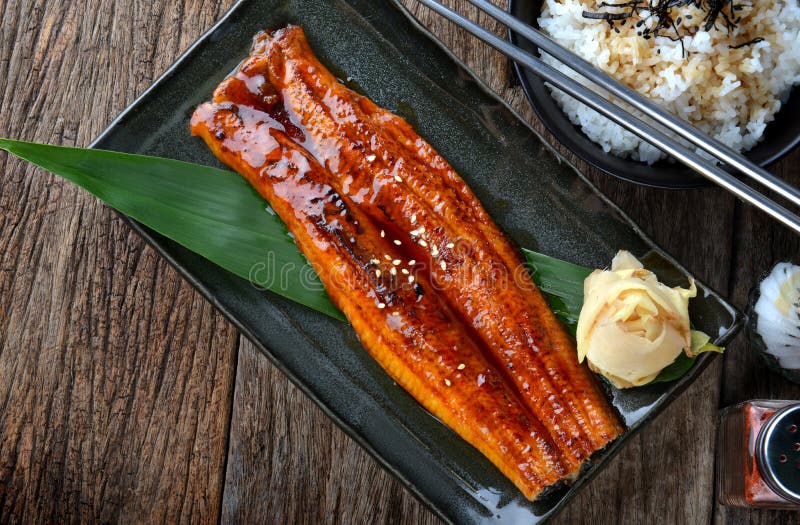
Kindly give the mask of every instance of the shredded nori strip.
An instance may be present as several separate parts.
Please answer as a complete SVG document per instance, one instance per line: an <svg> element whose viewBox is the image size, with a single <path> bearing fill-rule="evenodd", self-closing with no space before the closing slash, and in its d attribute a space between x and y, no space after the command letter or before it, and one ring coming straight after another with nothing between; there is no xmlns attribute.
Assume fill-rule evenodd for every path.
<svg viewBox="0 0 800 525"><path fill-rule="evenodd" d="M606 13L582 11L582 17L589 19L619 20L622 20L631 16L629 13Z"/></svg>
<svg viewBox="0 0 800 525"><path fill-rule="evenodd" d="M738 49L754 44L765 41L762 37L757 37L752 40L736 45L729 45L728 47L731 49Z"/></svg>
<svg viewBox="0 0 800 525"><path fill-rule="evenodd" d="M599 8L610 8L625 9L621 12L598 12L582 11L583 18L604 20L619 33L614 23L619 21L623 24L635 14L646 13L642 20L636 21L636 27L641 28L645 20L654 17L656 21L654 27L641 29L636 34L647 40L657 37L664 37L681 44L683 55L687 55L683 42L683 36L693 36L698 30L709 31L717 26L719 20L728 32L732 31L742 19L737 13L743 9L743 5L735 0L629 0L617 3L602 1L597 4ZM699 26L682 34L678 27L684 20L680 15L674 21L671 15L673 9L691 5L706 13ZM755 43L764 39L757 38L749 42L735 46L728 46L734 49ZM692 20L692 15L686 15L685 20Z"/></svg>

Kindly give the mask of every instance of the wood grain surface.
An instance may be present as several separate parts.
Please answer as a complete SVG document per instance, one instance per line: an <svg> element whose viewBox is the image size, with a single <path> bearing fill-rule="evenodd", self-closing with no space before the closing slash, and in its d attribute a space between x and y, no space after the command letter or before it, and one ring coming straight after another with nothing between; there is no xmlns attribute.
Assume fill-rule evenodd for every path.
<svg viewBox="0 0 800 525"><path fill-rule="evenodd" d="M438 523L437 519L322 414L108 208L76 188L0 152L0 523L144 522L307 523ZM233 0L4 0L0 2L0 136L84 147L230 6ZM798 397L800 389L765 370L740 336L685 394L633 440L554 522L561 523L795 523L799 517L793 513L734 511L714 504L714 440L718 408L752 397ZM778 260L798 258L799 238L719 190L667 191L637 187L599 175L561 150L655 239L691 271L742 307L758 276ZM541 132L506 59L410 0L403 0L416 16ZM790 181L800 185L800 154L796 153L775 168ZM484 16L475 17L502 36L504 30ZM462 0L452 1L463 13L477 14Z"/></svg>

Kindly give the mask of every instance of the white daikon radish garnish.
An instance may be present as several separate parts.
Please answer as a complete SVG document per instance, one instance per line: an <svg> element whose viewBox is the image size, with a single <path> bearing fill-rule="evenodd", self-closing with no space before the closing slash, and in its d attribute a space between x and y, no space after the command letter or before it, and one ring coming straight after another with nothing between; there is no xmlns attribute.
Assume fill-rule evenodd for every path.
<svg viewBox="0 0 800 525"><path fill-rule="evenodd" d="M757 331L765 343L766 352L776 358L782 368L791 369L800 369L800 266L784 262L776 265L772 271L760 284L760 296L753 310L757 315Z"/></svg>

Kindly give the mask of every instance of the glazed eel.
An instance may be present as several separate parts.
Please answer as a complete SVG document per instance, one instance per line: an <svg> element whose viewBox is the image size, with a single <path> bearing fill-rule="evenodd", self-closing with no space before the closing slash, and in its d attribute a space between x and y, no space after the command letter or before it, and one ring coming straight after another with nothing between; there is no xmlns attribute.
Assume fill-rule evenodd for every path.
<svg viewBox="0 0 800 525"><path fill-rule="evenodd" d="M574 345L532 281L518 253L481 206L474 194L443 158L403 120L343 86L315 57L300 27L290 27L257 35L250 57L215 90L213 101L199 106L192 119L192 132L205 140L216 156L248 179L286 223L300 248L317 270L331 298L349 319L365 348L395 380L429 410L490 459L531 500L546 487L576 475L584 461L624 430L590 372L577 362Z"/></svg>

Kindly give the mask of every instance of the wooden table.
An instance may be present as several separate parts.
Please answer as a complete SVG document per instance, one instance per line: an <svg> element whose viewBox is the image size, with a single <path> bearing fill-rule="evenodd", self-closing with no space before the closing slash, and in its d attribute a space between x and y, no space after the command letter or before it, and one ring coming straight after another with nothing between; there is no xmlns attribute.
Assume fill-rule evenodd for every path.
<svg viewBox="0 0 800 525"><path fill-rule="evenodd" d="M82 190L0 153L0 498L0 522L248 522L435 523L437 519L338 429L108 208ZM84 147L225 11L233 0L82 0L76 1L2 0L0 10L0 136ZM797 514L732 510L716 505L713 473L715 427L719 407L756 397L797 398L800 390L765 369L740 336L685 394L628 445L555 522L632 523L797 522ZM645 231L693 272L741 307L758 276L776 262L791 257L798 263L798 237L719 190L669 191L641 188L602 176L578 163L597 185L635 219ZM540 130L506 59L408 0L417 16ZM776 167L777 173L800 185L800 154L796 152ZM503 31L484 16L480 22Z"/></svg>

